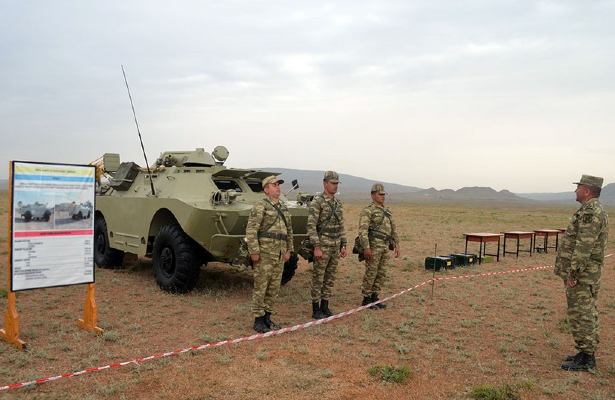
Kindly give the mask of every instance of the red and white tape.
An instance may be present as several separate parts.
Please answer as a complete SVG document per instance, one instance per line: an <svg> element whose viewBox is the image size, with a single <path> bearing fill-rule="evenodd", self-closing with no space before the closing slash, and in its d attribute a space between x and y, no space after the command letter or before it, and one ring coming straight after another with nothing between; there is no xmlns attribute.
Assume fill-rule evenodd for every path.
<svg viewBox="0 0 615 400"><path fill-rule="evenodd" d="M118 368L133 364L137 366L147 362L163 358L182 354L188 352L202 350L246 342L269 337L276 336L309 328L313 326L324 324L335 320L343 318L368 308L376 304L386 302L432 282L493 276L530 271L542 270L552 268L552 266L541 266L539 267L534 267L496 272L490 272L478 274L471 274L455 276L447 276L439 277L422 282L378 301L343 312L334 315L330 317L305 323L287 327L261 334L256 334L222 341L184 348L118 363L114 363L99 367L88 368L80 371L36 379L31 381L16 383L0 387L0 392L13 390L29 386L78 376L110 369Z"/></svg>

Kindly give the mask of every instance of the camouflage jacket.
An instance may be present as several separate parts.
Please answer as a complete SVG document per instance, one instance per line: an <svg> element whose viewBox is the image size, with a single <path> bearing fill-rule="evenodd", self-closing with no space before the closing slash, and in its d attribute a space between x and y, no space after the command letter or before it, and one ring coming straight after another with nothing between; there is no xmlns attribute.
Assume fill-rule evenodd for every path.
<svg viewBox="0 0 615 400"><path fill-rule="evenodd" d="M327 246L340 248L347 245L347 241L344 229L344 220L342 204L338 199L334 197L327 199L322 194L314 197L310 204L307 225L307 232L311 243L316 247Z"/></svg>
<svg viewBox="0 0 615 400"><path fill-rule="evenodd" d="M359 236L361 244L364 249L368 249L376 245L388 245L388 240L392 239L396 245L399 243L395 224L392 217L391 211L387 208L380 206L373 202L362 210L359 221Z"/></svg>
<svg viewBox="0 0 615 400"><path fill-rule="evenodd" d="M564 279L571 278L575 279L582 283L591 284L599 283L608 237L608 216L597 198L593 198L583 205L579 209L572 217L559 247L555 265L554 273Z"/></svg>
<svg viewBox="0 0 615 400"><path fill-rule="evenodd" d="M248 221L246 231L246 240L250 254L257 254L264 253L273 254L284 253L287 251L294 251L293 246L293 237L291 216L286 206L281 202L275 205L267 198L265 198L254 205L251 211ZM280 212L283 214L286 221L280 216ZM279 236L278 238L270 237L275 235Z"/></svg>

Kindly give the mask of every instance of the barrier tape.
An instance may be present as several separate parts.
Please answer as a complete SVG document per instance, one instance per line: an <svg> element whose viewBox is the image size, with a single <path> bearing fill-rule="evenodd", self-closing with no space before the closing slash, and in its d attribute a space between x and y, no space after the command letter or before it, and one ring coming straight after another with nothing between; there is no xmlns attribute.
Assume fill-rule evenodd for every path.
<svg viewBox="0 0 615 400"><path fill-rule="evenodd" d="M88 368L83 370L54 376L41 378L30 381L12 384L0 387L0 392L4 392L38 384L69 378L110 369L114 369L133 364L139 366L144 363L193 351L198 351L251 341L306 329L310 327L327 323L339 319L343 318L368 308L374 305L391 300L413 290L414 290L433 282L492 276L530 271L545 270L554 266L541 266L497 272L489 272L485 273L433 278L372 303L339 313L329 317L305 323L283 328L265 333L248 336L195 346L162 353L158 353L147 357L138 358L128 361L114 363L99 367ZM604 258L612 256L610 254Z"/></svg>

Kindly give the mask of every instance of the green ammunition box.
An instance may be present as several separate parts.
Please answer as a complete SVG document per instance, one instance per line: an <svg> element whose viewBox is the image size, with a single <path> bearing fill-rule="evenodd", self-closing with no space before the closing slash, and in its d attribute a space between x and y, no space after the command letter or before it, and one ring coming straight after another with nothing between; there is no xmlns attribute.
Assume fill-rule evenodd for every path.
<svg viewBox="0 0 615 400"><path fill-rule="evenodd" d="M458 266L467 266L472 265L476 263L478 258L476 254L462 253L454 253L449 256L456 258L455 259L457 267Z"/></svg>
<svg viewBox="0 0 615 400"><path fill-rule="evenodd" d="M453 257L445 256L439 256L435 257L425 257L425 269L429 269L438 271L443 268L455 268L455 260Z"/></svg>

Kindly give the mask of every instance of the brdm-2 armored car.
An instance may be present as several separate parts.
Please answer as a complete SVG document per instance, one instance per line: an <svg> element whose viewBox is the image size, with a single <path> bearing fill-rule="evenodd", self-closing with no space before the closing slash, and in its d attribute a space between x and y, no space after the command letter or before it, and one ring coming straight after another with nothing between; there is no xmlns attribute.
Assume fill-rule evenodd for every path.
<svg viewBox="0 0 615 400"><path fill-rule="evenodd" d="M211 154L204 150L163 152L149 171L133 162L120 162L119 154L105 154L97 165L97 189L95 219L95 262L99 267L120 267L125 253L151 257L157 283L164 290L172 292L189 292L196 285L202 265L213 262L235 263L239 260L248 260L244 234L252 205L264 197L261 185L262 178L279 173L268 171L227 168L224 164L229 152L222 146L217 146ZM300 242L306 237L307 207L305 203L289 201L282 194L292 216L295 248L299 248ZM294 254L284 267L283 284L292 278L298 259Z"/></svg>

